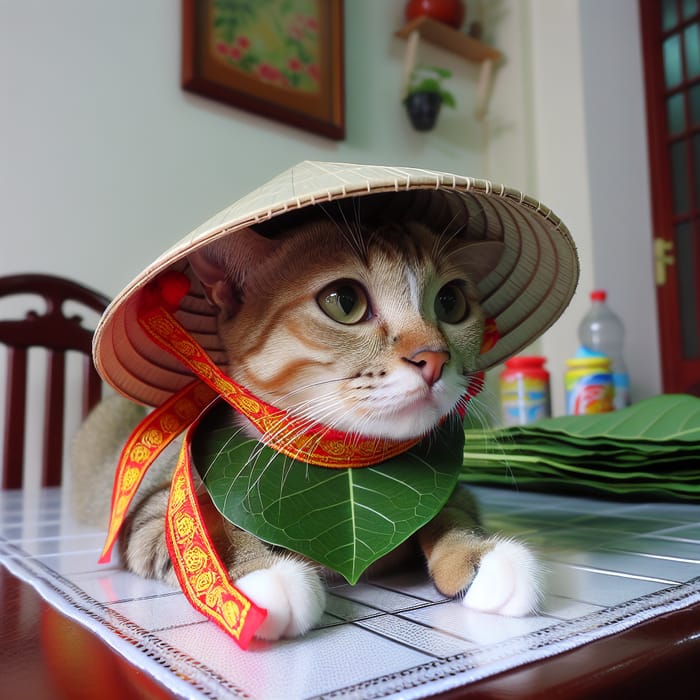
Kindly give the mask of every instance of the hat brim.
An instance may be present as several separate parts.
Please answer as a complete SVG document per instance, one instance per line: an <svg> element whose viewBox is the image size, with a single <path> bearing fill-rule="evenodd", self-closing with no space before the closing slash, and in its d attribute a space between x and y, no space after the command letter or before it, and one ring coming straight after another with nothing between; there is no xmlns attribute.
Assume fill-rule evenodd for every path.
<svg viewBox="0 0 700 700"><path fill-rule="evenodd" d="M530 344L555 322L567 306L576 288L579 271L576 249L567 228L550 209L515 190L479 179L419 169L315 162L308 161L295 166L211 218L154 261L117 296L103 314L94 337L94 362L103 379L120 393L146 405L158 406L191 380L192 376L179 362L153 343L142 331L136 319L141 289L167 270L180 270L190 275L193 283L175 316L200 343L220 367L225 368L228 360L217 335L217 316L188 267L187 255L221 238L305 208L356 198L367 204L380 201L383 213L394 208L404 218L414 216L444 229L445 222L455 229L462 228L471 240L502 240L504 251L495 266L477 284L483 315L494 320L499 333L496 343L478 358L476 370L492 368ZM386 192L382 198L371 197Z"/></svg>

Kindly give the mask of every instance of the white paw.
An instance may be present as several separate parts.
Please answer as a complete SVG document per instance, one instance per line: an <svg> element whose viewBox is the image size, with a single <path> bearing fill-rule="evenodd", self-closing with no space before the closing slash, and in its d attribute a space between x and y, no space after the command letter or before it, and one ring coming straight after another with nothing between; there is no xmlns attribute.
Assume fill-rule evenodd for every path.
<svg viewBox="0 0 700 700"><path fill-rule="evenodd" d="M522 544L508 540L498 540L493 548L482 557L478 570L462 601L465 607L482 612L495 613L510 616L523 616L535 611L540 598L539 566L533 554Z"/></svg>
<svg viewBox="0 0 700 700"><path fill-rule="evenodd" d="M320 618L325 608L325 590L319 576L311 565L292 559L285 559L277 562L270 568L253 571L237 580L236 585L241 591L258 605L267 610L267 616L256 633L257 638L271 640L302 635L312 627Z"/></svg>

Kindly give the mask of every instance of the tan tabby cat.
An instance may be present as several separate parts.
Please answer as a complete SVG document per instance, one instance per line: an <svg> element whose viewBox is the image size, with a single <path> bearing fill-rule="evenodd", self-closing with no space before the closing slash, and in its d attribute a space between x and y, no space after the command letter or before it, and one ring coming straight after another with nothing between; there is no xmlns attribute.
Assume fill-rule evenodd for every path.
<svg viewBox="0 0 700 700"><path fill-rule="evenodd" d="M481 346L484 323L474 285L502 252L500 242L468 243L457 235L439 235L420 223L384 224L372 227L334 222L325 217L267 237L247 228L189 257L190 264L219 313L219 333L228 352L230 376L272 405L343 431L392 438L422 437L459 404ZM538 601L538 572L534 558L524 545L483 533L473 500L467 491L458 488L442 511L414 537L390 555L392 567L422 550L431 578L441 593L460 598L466 607L509 615L527 615ZM209 529L235 584L269 613L257 636L270 639L303 634L320 619L325 597L321 568L297 555L266 544L230 524L205 505ZM124 399L110 399L97 408L76 437L74 478L80 510L109 509L96 495L107 492L119 448L138 418L139 411ZM164 517L169 486L150 486L132 508L120 540L123 562L131 571L177 585L164 540ZM241 418L240 429L256 436L255 429ZM102 464L101 485L95 484L97 462ZM171 468L162 464L161 476Z"/></svg>

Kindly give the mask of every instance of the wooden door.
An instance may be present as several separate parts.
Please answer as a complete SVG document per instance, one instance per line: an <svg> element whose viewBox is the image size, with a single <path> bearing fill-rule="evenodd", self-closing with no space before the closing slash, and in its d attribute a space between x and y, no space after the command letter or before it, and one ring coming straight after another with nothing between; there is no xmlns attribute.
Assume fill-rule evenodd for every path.
<svg viewBox="0 0 700 700"><path fill-rule="evenodd" d="M650 163L651 198L654 234L655 272L661 343L663 387L665 392L686 392L700 395L700 0L640 0L640 10L646 90Z"/></svg>

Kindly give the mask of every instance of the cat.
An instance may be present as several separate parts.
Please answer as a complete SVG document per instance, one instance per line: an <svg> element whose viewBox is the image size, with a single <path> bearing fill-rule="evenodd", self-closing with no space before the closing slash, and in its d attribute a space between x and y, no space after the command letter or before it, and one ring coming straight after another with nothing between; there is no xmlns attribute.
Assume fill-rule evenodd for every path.
<svg viewBox="0 0 700 700"><path fill-rule="evenodd" d="M399 439L428 435L442 417L459 405L482 344L484 323L475 286L501 252L501 242L467 242L459 233L435 232L419 221L361 223L325 216L273 232L245 229L189 255L189 264L211 304L218 309L218 332L227 350L229 376L269 403L292 413L350 433ZM488 534L481 525L474 497L459 486L439 514L396 550L370 567L373 573L423 557L434 585L443 595L459 599L468 608L518 617L534 611L540 598L540 576L536 557L524 544ZM266 544L220 517L204 495L201 503L211 535L235 585L269 613L256 636L271 640L302 635L317 623L325 607L324 570L297 554ZM75 504L79 511L109 508L96 497L109 491L119 449L144 411L120 396L104 400L80 427L73 446ZM163 459L142 485L119 538L122 562L132 572L177 585L164 539L164 519L173 459ZM240 431L254 437L260 436L246 418L238 417Z"/></svg>

